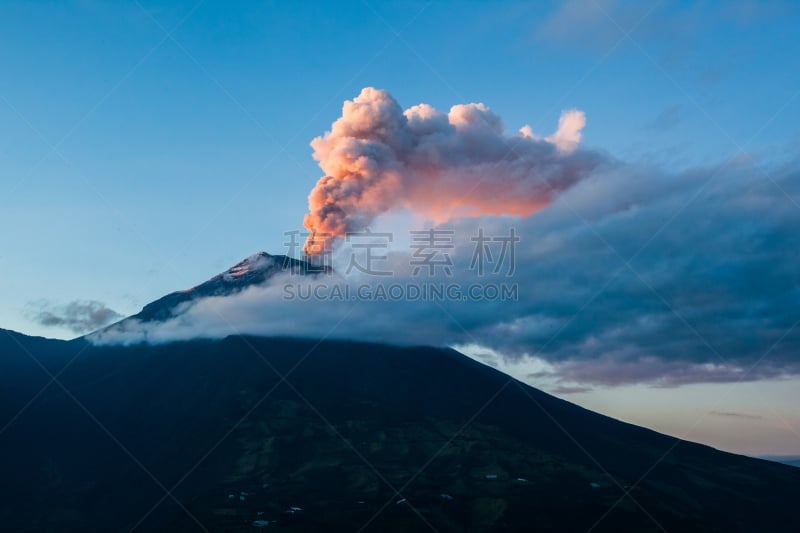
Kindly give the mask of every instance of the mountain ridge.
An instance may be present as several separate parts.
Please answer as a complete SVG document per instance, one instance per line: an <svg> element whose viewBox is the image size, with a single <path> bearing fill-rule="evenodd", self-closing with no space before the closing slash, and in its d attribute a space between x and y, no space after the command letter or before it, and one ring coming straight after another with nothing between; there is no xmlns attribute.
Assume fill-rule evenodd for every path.
<svg viewBox="0 0 800 533"><path fill-rule="evenodd" d="M311 262L282 255L272 255L264 251L260 251L244 259L226 270L191 288L172 292L147 304L137 313L97 330L101 331L119 327L132 320L143 322L165 321L179 314L180 306L204 297L225 296L234 294L254 285L262 284L273 276L283 273L289 273L294 275L315 276L332 272L329 266L315 266Z"/></svg>

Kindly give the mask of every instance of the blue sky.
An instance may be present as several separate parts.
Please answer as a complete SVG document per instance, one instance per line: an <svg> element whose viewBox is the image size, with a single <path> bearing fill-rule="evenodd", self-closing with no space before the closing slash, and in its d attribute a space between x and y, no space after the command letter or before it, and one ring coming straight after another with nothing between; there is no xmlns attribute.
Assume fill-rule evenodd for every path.
<svg viewBox="0 0 800 533"><path fill-rule="evenodd" d="M424 102L444 111L458 103L483 102L513 131L528 123L540 133L554 132L562 109L579 108L587 117L581 145L632 165L644 165L669 175L739 159L755 163L757 169L793 168L800 142L800 74L796 34L800 12L792 2L616 2L611 0L527 3L369 2L306 3L134 2L123 5L88 0L68 2L4 2L0 9L0 145L0 326L26 333L71 338L70 330L38 324L35 313L79 300L95 300L126 316L166 293L199 283L258 250L283 254L286 230L300 229L309 192L321 174L308 143L340 116L342 103L369 85L387 90L404 108ZM800 420L789 404L782 406L773 439L739 448L750 453L800 453ZM613 400L625 386L572 397L587 405L622 413ZM672 422L647 418L646 408L625 417L675 431L687 409L677 409ZM751 424L760 419L725 416L723 421ZM629 398L655 398L631 389ZM734 448L736 440L727 436L720 443ZM762 405L753 416L769 416ZM762 396L780 388L764 386ZM705 397L718 394L709 384Z"/></svg>

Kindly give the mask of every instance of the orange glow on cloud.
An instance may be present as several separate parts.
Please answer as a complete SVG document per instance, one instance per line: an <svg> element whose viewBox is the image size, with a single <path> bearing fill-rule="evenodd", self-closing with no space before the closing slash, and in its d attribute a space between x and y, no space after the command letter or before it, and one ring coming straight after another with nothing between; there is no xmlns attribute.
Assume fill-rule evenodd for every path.
<svg viewBox="0 0 800 533"><path fill-rule="evenodd" d="M341 117L333 123L330 131L312 141L314 156L325 173L309 195L309 212L304 219L304 225L311 233L304 250L308 254L317 253L348 232L363 231L377 216L397 208L405 208L441 223L456 217L491 215L528 216L547 206L557 194L582 179L595 164L595 157L576 151L585 122L584 114L576 109L562 113L558 130L548 138L537 137L527 125L514 136L505 135L502 120L482 103L454 105L447 115L426 104L419 104L404 111L388 92L365 87L357 98L344 103Z"/></svg>

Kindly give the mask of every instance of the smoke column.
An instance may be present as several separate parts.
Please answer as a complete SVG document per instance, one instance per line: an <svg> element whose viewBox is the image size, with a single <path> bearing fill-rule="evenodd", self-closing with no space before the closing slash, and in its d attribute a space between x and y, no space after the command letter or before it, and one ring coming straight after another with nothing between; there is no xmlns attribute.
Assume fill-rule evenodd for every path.
<svg viewBox="0 0 800 533"><path fill-rule="evenodd" d="M332 124L331 130L311 142L315 158L324 172L309 196L309 212L304 219L304 225L310 232L303 251L308 254L318 253L349 232L363 231L379 215L396 208L406 208L440 223L456 217L505 214L525 217L547 206L557 194L586 176L598 160L590 153L577 150L585 120L584 112L573 110L562 112L557 132L547 137L537 137L527 125L513 135L505 135L502 120L482 103L455 105L445 114L426 104L419 104L404 111L388 92L366 87L355 99L344 103L341 117Z"/></svg>

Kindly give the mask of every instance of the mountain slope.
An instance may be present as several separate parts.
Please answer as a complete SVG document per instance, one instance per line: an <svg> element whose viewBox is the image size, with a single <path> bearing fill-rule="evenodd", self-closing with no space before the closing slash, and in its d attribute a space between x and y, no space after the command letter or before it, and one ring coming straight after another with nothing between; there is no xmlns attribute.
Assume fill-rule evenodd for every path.
<svg viewBox="0 0 800 533"><path fill-rule="evenodd" d="M451 350L391 347L371 344L243 337L152 346L94 347L84 341L58 342L0 332L0 428L0 467L4 473L0 515L6 531L202 531L252 531L265 519L273 531L358 531L426 531L505 531L611 531L797 531L800 520L792 505L800 495L800 470L788 466L729 454L682 441L596 414L527 386ZM37 393L59 371L58 381Z"/></svg>

